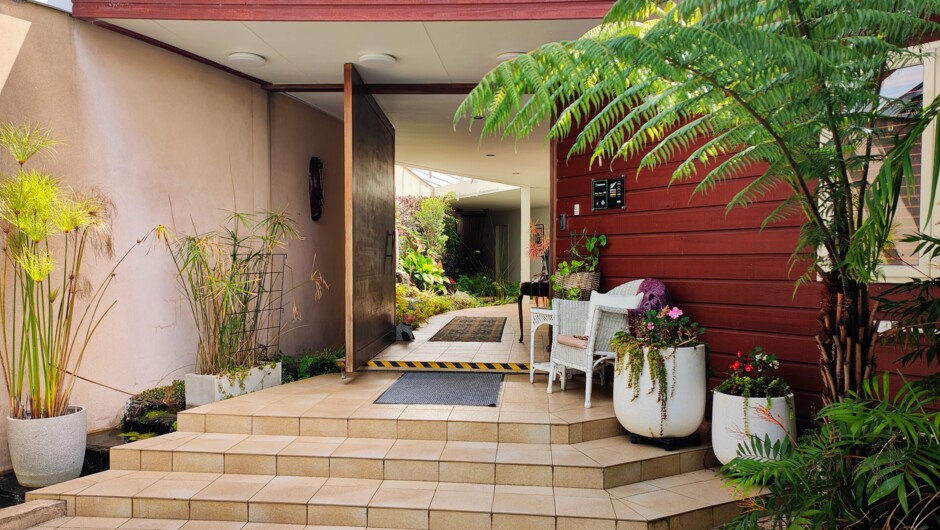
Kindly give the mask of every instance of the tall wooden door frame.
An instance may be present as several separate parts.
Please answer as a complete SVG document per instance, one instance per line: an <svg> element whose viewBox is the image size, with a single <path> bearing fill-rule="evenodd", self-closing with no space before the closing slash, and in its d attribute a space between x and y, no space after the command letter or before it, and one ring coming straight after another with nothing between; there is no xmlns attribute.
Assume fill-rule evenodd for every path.
<svg viewBox="0 0 940 530"><path fill-rule="evenodd" d="M395 280L394 217L394 128L370 92L353 64L347 63L344 68L344 154L345 176L344 180L345 324L346 350L346 371L354 371L394 340L394 284ZM383 233L379 233L374 226L357 227L354 209L357 197L354 179L357 168L357 156L365 156L357 142L362 136L356 129L357 118L363 117L355 115L357 98L367 102L366 112L371 114L372 133L390 136L392 147L388 183L390 191L387 200L391 202L391 217L388 221L389 227L380 227ZM362 316L363 304L372 304L374 292L367 293L371 299L357 300L357 296L364 297L362 292L357 293L356 285L357 277L357 239L373 238L372 244L359 248L360 259L382 260L381 271L391 287L391 299L385 300L379 295L378 307L367 307L373 314L364 322L360 322L356 315ZM363 335L364 327L371 336L361 340L357 337ZM358 179L376 177L359 174ZM358 207L368 209L369 203ZM381 240L383 236L385 243L382 249ZM378 261L371 262L374 268ZM377 199L384 201L384 196Z"/></svg>

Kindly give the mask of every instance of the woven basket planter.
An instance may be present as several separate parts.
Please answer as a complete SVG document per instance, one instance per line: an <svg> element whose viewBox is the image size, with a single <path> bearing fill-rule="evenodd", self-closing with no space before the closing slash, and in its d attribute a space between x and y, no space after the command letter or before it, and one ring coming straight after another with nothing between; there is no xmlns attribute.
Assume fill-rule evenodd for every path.
<svg viewBox="0 0 940 530"><path fill-rule="evenodd" d="M601 274L597 271L592 272L579 272L573 273L556 278L555 284L557 290L567 291L576 288L580 289L579 300L585 301L590 300L591 292L600 289Z"/></svg>

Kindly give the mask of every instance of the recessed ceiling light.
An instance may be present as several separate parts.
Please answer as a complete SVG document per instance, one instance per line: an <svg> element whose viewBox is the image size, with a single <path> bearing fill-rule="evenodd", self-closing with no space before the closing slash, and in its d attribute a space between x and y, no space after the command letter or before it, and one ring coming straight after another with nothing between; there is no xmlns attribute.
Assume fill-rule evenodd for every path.
<svg viewBox="0 0 940 530"><path fill-rule="evenodd" d="M482 115L478 115L473 117L474 120L482 120L486 117Z"/></svg>
<svg viewBox="0 0 940 530"><path fill-rule="evenodd" d="M525 52L503 52L496 56L496 60L500 62L504 62L518 57L525 54Z"/></svg>
<svg viewBox="0 0 940 530"><path fill-rule="evenodd" d="M228 63L234 66L246 67L247 68L254 68L264 66L266 63L266 58L258 54L246 52L235 52L229 54L227 57Z"/></svg>
<svg viewBox="0 0 940 530"><path fill-rule="evenodd" d="M358 58L358 64L363 67L373 69L385 69L395 65L397 61L397 58L391 55L382 53L375 53L371 54L364 54Z"/></svg>
<svg viewBox="0 0 940 530"><path fill-rule="evenodd" d="M496 155L492 153L488 153L484 156L489 157L495 157Z"/></svg>
<svg viewBox="0 0 940 530"><path fill-rule="evenodd" d="M521 173L519 172L512 172L513 175L518 175Z"/></svg>

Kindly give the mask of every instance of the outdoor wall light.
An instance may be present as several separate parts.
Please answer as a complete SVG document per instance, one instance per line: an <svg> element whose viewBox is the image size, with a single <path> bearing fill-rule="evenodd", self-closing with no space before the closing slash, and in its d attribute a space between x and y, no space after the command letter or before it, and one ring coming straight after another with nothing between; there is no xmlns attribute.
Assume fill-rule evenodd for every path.
<svg viewBox="0 0 940 530"><path fill-rule="evenodd" d="M386 69L394 66L397 62L397 58L391 55L382 53L377 53L373 54L365 54L359 57L357 63L363 67L373 69Z"/></svg>
<svg viewBox="0 0 940 530"><path fill-rule="evenodd" d="M255 68L263 66L266 64L266 58L258 54L246 52L234 52L227 56L228 63L234 66L237 66L249 68Z"/></svg>

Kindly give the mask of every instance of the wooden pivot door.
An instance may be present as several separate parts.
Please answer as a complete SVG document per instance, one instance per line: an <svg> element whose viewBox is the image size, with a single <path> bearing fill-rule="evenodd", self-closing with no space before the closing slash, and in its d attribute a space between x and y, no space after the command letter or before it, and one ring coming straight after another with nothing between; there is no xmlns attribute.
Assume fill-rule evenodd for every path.
<svg viewBox="0 0 940 530"><path fill-rule="evenodd" d="M394 244L395 216L394 185L394 129L352 64L346 64L344 74L345 189L345 291L346 371L353 371L387 347L394 339L395 275L396 263Z"/></svg>

